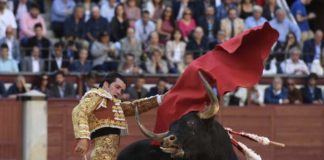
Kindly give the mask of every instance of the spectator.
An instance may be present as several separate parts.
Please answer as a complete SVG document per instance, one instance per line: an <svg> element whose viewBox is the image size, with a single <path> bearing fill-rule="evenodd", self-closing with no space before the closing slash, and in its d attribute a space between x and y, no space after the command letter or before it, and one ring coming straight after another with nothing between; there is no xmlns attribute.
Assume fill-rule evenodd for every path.
<svg viewBox="0 0 324 160"><path fill-rule="evenodd" d="M134 86L129 87L126 91L129 95L129 100L133 100L143 98L147 96L148 92L148 91L145 87L144 89L145 82L145 78L143 77L138 77Z"/></svg>
<svg viewBox="0 0 324 160"><path fill-rule="evenodd" d="M150 61L149 59L146 63L146 66L148 73L153 74L164 74L168 73L168 68L167 63L166 61L162 59L162 55L161 51L157 50L156 50L152 52L152 57L151 55Z"/></svg>
<svg viewBox="0 0 324 160"><path fill-rule="evenodd" d="M263 7L263 17L264 17L269 21L275 18L275 14L278 9L279 9L281 8L277 5L277 1L275 0L267 0L265 5Z"/></svg>
<svg viewBox="0 0 324 160"><path fill-rule="evenodd" d="M277 61L274 57L273 59L271 59L269 64L266 64L267 61L264 61L265 64L263 65L265 66L263 70L263 75L273 75L277 74L278 71L277 66Z"/></svg>
<svg viewBox="0 0 324 160"><path fill-rule="evenodd" d="M303 43L306 40L310 39L310 38L313 34L310 28L308 20L310 20L316 18L316 17L315 13L308 13L305 6L310 4L312 0L297 0L292 4L291 9L291 11L295 18L302 33L302 35L301 39Z"/></svg>
<svg viewBox="0 0 324 160"><path fill-rule="evenodd" d="M181 75L190 64L194 59L192 54L190 53L186 53L184 56L184 57L183 61L179 64L178 69L180 74L181 72Z"/></svg>
<svg viewBox="0 0 324 160"><path fill-rule="evenodd" d="M194 31L193 35L193 39L190 40L186 47L186 50L189 52L193 53L194 59L198 58L199 57L204 54L204 53L208 51L208 40L204 37L204 33L202 28L201 27L197 27Z"/></svg>
<svg viewBox="0 0 324 160"><path fill-rule="evenodd" d="M95 73L94 72L90 72L86 75L85 80L82 84L78 84L78 86L76 90L77 94L79 94L81 96L83 95L91 89L94 88L96 88L97 77Z"/></svg>
<svg viewBox="0 0 324 160"><path fill-rule="evenodd" d="M296 48L292 48L289 52L290 55L290 59L288 59L281 63L281 68L283 72L283 73L291 75L308 75L309 73L308 67L307 66L304 61L300 59L301 52L300 49Z"/></svg>
<svg viewBox="0 0 324 160"><path fill-rule="evenodd" d="M40 73L45 71L44 60L40 58L40 48L36 46L35 45L32 49L31 56L24 57L24 58L21 63L21 71L25 72Z"/></svg>
<svg viewBox="0 0 324 160"><path fill-rule="evenodd" d="M55 81L50 88L49 93L49 97L62 98L71 98L75 96L75 90L72 83L66 82L65 77L65 76L64 72L60 71L58 71L55 75Z"/></svg>
<svg viewBox="0 0 324 160"><path fill-rule="evenodd" d="M173 6L172 4L173 9L171 10L173 10L173 14L175 17L177 21L183 18L184 17L184 13L187 8L188 8L192 11L194 10L195 4L189 0L182 0L180 1L173 1Z"/></svg>
<svg viewBox="0 0 324 160"><path fill-rule="evenodd" d="M247 98L247 89L245 88L238 88L234 91L229 93L224 96L224 105L227 106L238 106L243 107L245 105Z"/></svg>
<svg viewBox="0 0 324 160"><path fill-rule="evenodd" d="M283 83L281 78L279 77L275 77L271 86L267 88L266 87L264 98L264 103L269 104L288 104L289 102L288 96L288 92L286 88L283 87Z"/></svg>
<svg viewBox="0 0 324 160"><path fill-rule="evenodd" d="M324 50L321 55L321 59L314 60L311 65L311 73L316 73L318 75L323 75L324 73Z"/></svg>
<svg viewBox="0 0 324 160"><path fill-rule="evenodd" d="M69 67L69 71L72 72L79 72L84 74L85 73L89 73L91 71L92 65L90 61L88 59L88 50L86 49L81 49L79 52L79 59L74 61L73 62Z"/></svg>
<svg viewBox="0 0 324 160"><path fill-rule="evenodd" d="M175 30L176 26L175 25L175 21L172 12L172 8L170 7L166 7L164 10L160 19L158 19L157 24L157 31L159 34L160 43L164 44L169 40L170 40L172 32Z"/></svg>
<svg viewBox="0 0 324 160"><path fill-rule="evenodd" d="M18 76L16 79L15 83L11 85L7 91L6 96L10 98L16 98L18 94L22 94L27 92L28 90L28 88L26 86L26 82L24 77L22 76Z"/></svg>
<svg viewBox="0 0 324 160"><path fill-rule="evenodd" d="M161 51L163 57L165 53L165 47L159 43L159 36L157 32L152 32L150 36L148 44L145 45L145 53L146 53L150 56L154 50L158 50L157 49Z"/></svg>
<svg viewBox="0 0 324 160"><path fill-rule="evenodd" d="M74 0L54 0L52 5L51 18L51 27L54 33L55 37L59 38L63 37L64 32L63 30L64 28L62 27L64 24L65 19L70 15L71 15L75 6L75 4Z"/></svg>
<svg viewBox="0 0 324 160"><path fill-rule="evenodd" d="M28 8L30 8L30 7L33 3L31 1L27 0L15 0L14 3L14 7L13 12L15 16L17 21L19 22L19 21L23 15L28 13Z"/></svg>
<svg viewBox="0 0 324 160"><path fill-rule="evenodd" d="M111 41L110 43L110 38L108 33L106 32L102 32L99 37L99 41L95 41L92 46L91 48L91 52L93 59L93 68L100 71L116 70L118 65L117 61L116 63L117 57L119 55L117 55L114 44Z"/></svg>
<svg viewBox="0 0 324 160"><path fill-rule="evenodd" d="M126 17L126 12L125 14L124 6L121 4L120 4L116 6L115 12L114 16L115 15L112 19L111 24L112 29L111 36L113 42L121 41L120 40L125 37L126 37L127 28L129 27L129 22Z"/></svg>
<svg viewBox="0 0 324 160"><path fill-rule="evenodd" d="M125 10L127 18L130 21L130 25L133 26L134 26L134 23L141 18L141 12L140 8L138 8L136 4L136 0L126 0ZM149 14L148 12L148 18L146 19L149 19Z"/></svg>
<svg viewBox="0 0 324 160"><path fill-rule="evenodd" d="M91 9L95 6L97 5L93 2L91 1L93 0L83 0L83 2L81 4L83 5L84 11L84 18L86 22L90 19L91 15Z"/></svg>
<svg viewBox="0 0 324 160"><path fill-rule="evenodd" d="M107 19L106 19L100 15L100 9L98 6L94 6L92 9L92 16L86 23L86 38L92 42L99 38L99 34L105 32L110 33L110 27L108 23Z"/></svg>
<svg viewBox="0 0 324 160"><path fill-rule="evenodd" d="M123 38L121 41L121 57L125 55L126 54L130 53L134 55L135 56L135 60L138 62L142 53L142 49L141 42L135 38L135 32L133 28L129 27L127 30L127 37Z"/></svg>
<svg viewBox="0 0 324 160"><path fill-rule="evenodd" d="M296 88L295 82L293 78L288 78L290 79L287 79L288 97L289 101L291 104L301 104L303 102L302 97L300 90Z"/></svg>
<svg viewBox="0 0 324 160"><path fill-rule="evenodd" d="M160 95L165 94L168 90L167 83L165 79L161 78L160 78L157 83L155 87L150 88L149 95L150 96L154 96L158 94Z"/></svg>
<svg viewBox="0 0 324 160"><path fill-rule="evenodd" d="M315 74L313 73L309 75L307 79L307 83L302 89L301 87L301 91L303 98L303 102L307 104L323 104L323 98L321 89L318 87L317 86L317 82L318 76Z"/></svg>
<svg viewBox="0 0 324 160"><path fill-rule="evenodd" d="M196 27L196 23L192 16L192 11L188 8L187 7L184 11L184 13L182 19L180 19L177 23L177 25L185 41L186 41L190 40L188 39L190 34Z"/></svg>
<svg viewBox="0 0 324 160"><path fill-rule="evenodd" d="M130 54L127 54L125 60L121 63L120 63L118 71L121 73L129 75L135 75L142 74L143 72L143 70L136 64L134 55Z"/></svg>
<svg viewBox="0 0 324 160"><path fill-rule="evenodd" d="M40 23L43 27L43 35L46 35L47 33L46 26L44 18L40 15L38 5L34 4L33 4L30 6L29 13L24 14L20 19L19 23L20 31L20 39L30 38L31 37L35 36L35 32L34 27L35 25Z"/></svg>
<svg viewBox="0 0 324 160"><path fill-rule="evenodd" d="M258 85L253 86L249 91L248 98L249 101L248 104L252 104L260 106L264 106L264 102L263 104L262 99L260 95L260 91L258 90L256 86Z"/></svg>
<svg viewBox="0 0 324 160"><path fill-rule="evenodd" d="M200 17L199 22L198 20L198 25L202 27L204 31L204 32L208 38L208 41L214 41L216 39L215 34L216 36L219 29L220 25L218 20L215 19L215 10L213 6L209 6L208 8L207 6L206 14Z"/></svg>
<svg viewBox="0 0 324 160"><path fill-rule="evenodd" d="M179 73L179 67L178 65L183 61L185 52L186 50L186 42L185 44L182 40L181 34L179 30L175 30L175 31L172 36L172 40L167 42L166 49L166 56L169 63L171 73Z"/></svg>
<svg viewBox="0 0 324 160"><path fill-rule="evenodd" d="M62 42L58 42L54 44L54 53L52 57L48 60L45 61L45 70L48 72L54 72L59 70L62 71L67 72L70 63L68 59L63 55L63 51L64 45Z"/></svg>
<svg viewBox="0 0 324 160"><path fill-rule="evenodd" d="M6 93L6 90L4 85L3 82L0 81L0 98L5 97Z"/></svg>
<svg viewBox="0 0 324 160"><path fill-rule="evenodd" d="M163 0L152 0L148 2L147 3L147 12L148 10L150 14L150 18L155 22L161 17L164 7Z"/></svg>
<svg viewBox="0 0 324 160"><path fill-rule="evenodd" d="M8 45L4 43L5 44L1 44L0 48L1 48L0 67L0 73L5 73L3 72L12 73L17 73L18 71L18 66L16 61L12 59L9 58L9 49Z"/></svg>
<svg viewBox="0 0 324 160"><path fill-rule="evenodd" d="M100 11L101 16L107 19L107 20L110 24L112 21L112 19L115 15L116 10L115 9L118 4L116 1L117 0L108 0L108 2L107 3L103 3L101 6ZM124 16L123 18L125 18Z"/></svg>
<svg viewBox="0 0 324 160"><path fill-rule="evenodd" d="M220 44L226 41L226 35L224 31L223 30L219 30L217 33L216 39L215 40L210 42L209 44L209 48L210 50L214 49L216 45Z"/></svg>
<svg viewBox="0 0 324 160"><path fill-rule="evenodd" d="M276 12L276 17L272 20L269 22L271 26L279 32L279 36L278 43L284 43L289 32L293 32L296 36L297 37L297 41L300 42L301 37L301 33L298 27L289 20L286 18L286 14L285 10L281 9L278 9Z"/></svg>
<svg viewBox="0 0 324 160"><path fill-rule="evenodd" d="M15 29L17 28L17 25L15 17L11 10L10 10L6 8L7 0L0 0L0 23L1 21L0 30L0 39L4 38L5 36L5 32L8 26L10 26Z"/></svg>
<svg viewBox="0 0 324 160"><path fill-rule="evenodd" d="M45 94L48 94L49 92L49 78L47 74L45 73L44 73L40 75L37 79L32 85L31 89L34 90L40 91L41 92Z"/></svg>
<svg viewBox="0 0 324 160"><path fill-rule="evenodd" d="M67 37L74 37L80 39L84 38L85 30L86 29L85 26L86 24L84 18L84 10L82 6L81 5L77 5L74 9L73 15L69 16L64 22L64 36Z"/></svg>
<svg viewBox="0 0 324 160"><path fill-rule="evenodd" d="M66 42L66 47L64 51L63 50L63 55L67 56L65 58L69 60L71 62L72 62L77 59L79 58L78 51L79 51L78 49L78 45L80 45L76 40L70 40ZM83 48L80 46L79 46L79 48Z"/></svg>
<svg viewBox="0 0 324 160"><path fill-rule="evenodd" d="M222 4L221 5L217 7L216 11L217 11L216 15L216 19L220 20L225 18L228 17L228 11L232 8L236 8L235 3L234 5L233 0L223 0Z"/></svg>
<svg viewBox="0 0 324 160"><path fill-rule="evenodd" d="M241 1L240 10L240 18L245 19L249 17L253 16L253 15L255 11L255 5L254 5L252 0L243 0Z"/></svg>
<svg viewBox="0 0 324 160"><path fill-rule="evenodd" d="M30 56L30 54L32 47L37 46L41 49L41 58L48 59L50 55L49 53L51 45L51 43L49 39L45 37L45 35L43 33L43 26L40 24L36 24L34 27L35 32L35 36L32 37L27 40L27 44L25 46L26 56Z"/></svg>
<svg viewBox="0 0 324 160"><path fill-rule="evenodd" d="M324 50L323 31L319 30L318 29L315 33L315 37L312 39L305 41L303 48L303 52L305 55L304 60L305 58L306 63L310 64L311 62L312 64L313 60L319 60L321 56L321 52L322 54Z"/></svg>
<svg viewBox="0 0 324 160"><path fill-rule="evenodd" d="M17 61L17 63L20 59L20 46L18 41L15 36L15 29L10 26L9 25L6 29L6 36L4 38L0 39L0 45L6 43L8 45L9 51L9 59L13 59Z"/></svg>
<svg viewBox="0 0 324 160"><path fill-rule="evenodd" d="M253 7L253 16L249 16L245 21L245 28L248 29L258 26L259 26L266 22L267 21L263 16L262 18L262 14L263 10L262 7L256 5L256 6Z"/></svg>
<svg viewBox="0 0 324 160"><path fill-rule="evenodd" d="M220 29L224 31L226 35L226 39L229 39L235 36L244 31L244 21L240 18L237 15L237 10L234 8L232 8L228 10L228 17L221 20L221 25Z"/></svg>
<svg viewBox="0 0 324 160"><path fill-rule="evenodd" d="M143 11L142 14L142 18L136 21L135 24L135 32L137 39L141 41L142 43L146 43L151 33L155 31L156 29L156 27L153 21L150 20L149 13L148 11Z"/></svg>
<svg viewBox="0 0 324 160"><path fill-rule="evenodd" d="M277 60L279 62L281 62L287 58L288 53L290 49L295 48L301 49L301 47L298 42L294 33L293 32L289 32L284 43L277 43L274 48L273 54L270 56L274 56Z"/></svg>

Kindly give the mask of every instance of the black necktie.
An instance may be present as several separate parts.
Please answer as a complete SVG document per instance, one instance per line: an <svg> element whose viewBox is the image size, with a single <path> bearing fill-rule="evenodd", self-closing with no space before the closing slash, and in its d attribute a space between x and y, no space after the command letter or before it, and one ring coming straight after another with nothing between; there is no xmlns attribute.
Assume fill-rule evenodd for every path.
<svg viewBox="0 0 324 160"><path fill-rule="evenodd" d="M235 36L235 29L234 24L234 20L231 20L231 35L230 36L231 38Z"/></svg>

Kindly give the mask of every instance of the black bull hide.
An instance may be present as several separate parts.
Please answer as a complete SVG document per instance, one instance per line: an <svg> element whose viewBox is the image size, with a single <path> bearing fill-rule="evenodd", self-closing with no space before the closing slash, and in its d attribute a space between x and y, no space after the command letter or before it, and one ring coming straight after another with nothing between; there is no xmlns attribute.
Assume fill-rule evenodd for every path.
<svg viewBox="0 0 324 160"><path fill-rule="evenodd" d="M238 160L233 149L231 143L229 136L227 132L213 117L208 119L200 119L196 112L192 112L187 114L180 119L176 121L170 126L168 136L163 139L162 147L167 148L172 148L181 149L184 154L179 157L175 154L171 153L166 153L161 150L159 146L151 145L151 140L148 139L144 140L138 141L130 145L120 152L117 160ZM170 140L170 136L172 136L171 142Z"/></svg>

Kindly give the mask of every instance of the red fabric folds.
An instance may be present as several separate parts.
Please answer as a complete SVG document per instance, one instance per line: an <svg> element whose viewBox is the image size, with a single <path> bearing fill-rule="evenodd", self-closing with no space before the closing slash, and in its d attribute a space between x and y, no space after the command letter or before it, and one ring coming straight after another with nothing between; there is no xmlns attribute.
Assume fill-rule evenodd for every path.
<svg viewBox="0 0 324 160"><path fill-rule="evenodd" d="M217 86L218 94L222 97L226 92L235 90L238 87L250 87L256 84L259 80L262 74L263 68L263 62L268 56L274 43L277 41L279 35L277 31L272 28L267 22L264 25L250 29L216 47L212 50L192 62L178 80L173 88L167 94L158 110L155 129L155 133L161 133L167 131L171 123L186 114L192 111L198 111L203 110L208 101L208 96L198 75L198 70L201 71L209 82Z"/></svg>

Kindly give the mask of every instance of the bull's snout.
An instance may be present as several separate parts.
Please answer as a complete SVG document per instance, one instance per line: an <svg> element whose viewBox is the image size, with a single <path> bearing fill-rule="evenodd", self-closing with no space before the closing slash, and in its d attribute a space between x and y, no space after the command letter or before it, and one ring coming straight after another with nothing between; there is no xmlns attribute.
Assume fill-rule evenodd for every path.
<svg viewBox="0 0 324 160"><path fill-rule="evenodd" d="M170 135L166 137L163 139L163 145L166 146L173 146L175 142L177 139L178 138L174 135Z"/></svg>

